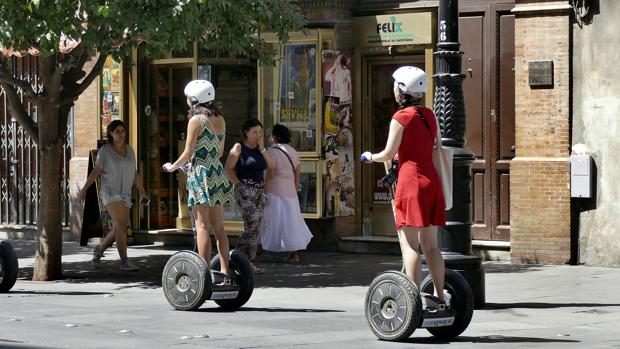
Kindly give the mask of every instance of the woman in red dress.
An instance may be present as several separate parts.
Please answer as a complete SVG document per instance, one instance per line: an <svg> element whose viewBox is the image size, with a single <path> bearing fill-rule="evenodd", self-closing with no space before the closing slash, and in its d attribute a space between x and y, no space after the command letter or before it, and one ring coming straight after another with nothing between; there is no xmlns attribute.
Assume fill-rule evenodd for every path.
<svg viewBox="0 0 620 349"><path fill-rule="evenodd" d="M421 282L420 246L425 255L435 287L435 296L438 301L444 301L444 261L437 242L437 226L445 226L445 202L441 187L440 179L433 165L432 158L434 140L438 135L437 125L433 111L420 105L427 86L425 72L418 68L405 65L394 72L394 96L400 107L391 120L386 148L378 153L365 152L362 156L369 162L391 162L397 153L399 162L399 172L394 201L396 226L402 251L406 274L419 286Z"/></svg>

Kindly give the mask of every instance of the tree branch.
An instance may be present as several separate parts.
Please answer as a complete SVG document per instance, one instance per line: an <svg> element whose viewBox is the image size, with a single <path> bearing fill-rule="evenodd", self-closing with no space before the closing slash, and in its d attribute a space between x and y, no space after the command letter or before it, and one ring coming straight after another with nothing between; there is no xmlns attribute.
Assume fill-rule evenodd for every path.
<svg viewBox="0 0 620 349"><path fill-rule="evenodd" d="M24 93L33 103L37 104L40 100L41 96L36 93L33 89L31 84L27 81L18 79L13 76L5 67L0 64L0 83L9 84L13 86L21 88Z"/></svg>
<svg viewBox="0 0 620 349"><path fill-rule="evenodd" d="M26 112L22 103L17 93L15 86L11 84L2 81L0 84L4 89L7 100L10 113L29 134L30 134L31 138L37 142L39 141L38 134L38 126ZM39 104L34 104L37 105L37 109Z"/></svg>
<svg viewBox="0 0 620 349"><path fill-rule="evenodd" d="M74 100L78 98L88 87L94 80L98 76L101 74L104 64L108 56L107 52L99 52L99 56L97 61L88 75L84 79L77 87L75 91Z"/></svg>

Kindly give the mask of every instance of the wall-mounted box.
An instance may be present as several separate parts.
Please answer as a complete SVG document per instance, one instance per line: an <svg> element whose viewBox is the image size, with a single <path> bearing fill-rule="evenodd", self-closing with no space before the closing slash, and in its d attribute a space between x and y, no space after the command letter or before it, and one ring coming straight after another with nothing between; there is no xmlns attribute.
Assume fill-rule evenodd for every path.
<svg viewBox="0 0 620 349"><path fill-rule="evenodd" d="M528 63L529 77L529 86L534 88L553 87L553 61L532 61Z"/></svg>
<svg viewBox="0 0 620 349"><path fill-rule="evenodd" d="M592 158L588 155L570 155L571 169L571 197L582 198L592 198Z"/></svg>

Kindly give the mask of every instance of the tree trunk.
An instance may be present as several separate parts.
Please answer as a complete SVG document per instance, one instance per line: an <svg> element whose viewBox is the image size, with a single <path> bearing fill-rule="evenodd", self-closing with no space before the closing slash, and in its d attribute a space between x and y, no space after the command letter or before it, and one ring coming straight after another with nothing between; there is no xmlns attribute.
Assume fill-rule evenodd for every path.
<svg viewBox="0 0 620 349"><path fill-rule="evenodd" d="M38 219L37 250L32 281L47 281L60 279L62 275L61 259L62 255L62 228L61 219L62 215L61 182L61 171L64 136L58 126L61 117L59 109L54 107L54 103L45 103L42 109L46 109L45 113L39 119L39 161L40 193Z"/></svg>

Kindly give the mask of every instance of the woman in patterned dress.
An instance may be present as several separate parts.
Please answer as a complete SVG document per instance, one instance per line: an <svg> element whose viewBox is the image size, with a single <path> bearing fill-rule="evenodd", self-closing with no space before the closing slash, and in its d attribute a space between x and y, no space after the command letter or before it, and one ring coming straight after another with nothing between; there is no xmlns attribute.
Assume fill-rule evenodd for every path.
<svg viewBox="0 0 620 349"><path fill-rule="evenodd" d="M166 163L163 168L169 172L173 172L185 164L191 159L191 167L188 173L187 187L189 192L188 199L188 205L192 210L195 220L195 225L199 255L209 263L211 259L211 242L209 234L209 226L213 227L217 243L217 247L221 260L221 274L228 275L229 269L229 248L228 237L224 230L224 214L223 205L232 202L232 186L225 173L222 164L219 159L223 154L225 133L225 122L220 108L213 102L215 94L214 86L207 80L195 80L188 83L184 90L190 109L186 145L182 155L172 164Z"/></svg>

